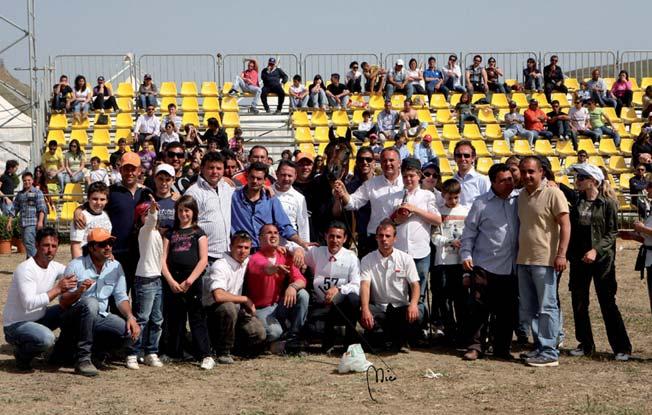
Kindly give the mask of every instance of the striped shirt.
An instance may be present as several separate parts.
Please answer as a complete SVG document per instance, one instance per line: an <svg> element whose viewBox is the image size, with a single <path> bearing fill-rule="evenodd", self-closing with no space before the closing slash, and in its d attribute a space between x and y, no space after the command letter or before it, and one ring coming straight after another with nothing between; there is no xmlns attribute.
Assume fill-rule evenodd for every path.
<svg viewBox="0 0 652 415"><path fill-rule="evenodd" d="M20 213L20 227L36 226L37 224L39 212L43 212L44 215L47 215L47 209L43 193L38 188L32 187L28 190L21 191L14 197L14 207L16 216Z"/></svg>

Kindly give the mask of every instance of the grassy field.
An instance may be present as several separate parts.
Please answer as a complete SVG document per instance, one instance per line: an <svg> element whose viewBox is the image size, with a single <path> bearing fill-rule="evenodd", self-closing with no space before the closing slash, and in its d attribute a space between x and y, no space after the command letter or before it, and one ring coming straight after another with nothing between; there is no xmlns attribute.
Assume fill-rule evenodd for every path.
<svg viewBox="0 0 652 415"><path fill-rule="evenodd" d="M204 372L195 364L171 364L159 369L143 367L138 371L129 371L120 363L93 380L74 375L72 369L51 370L41 362L35 363L36 371L31 374L16 373L10 347L0 339L0 414L57 414L61 413L100 414L372 414L595 414L628 415L652 413L652 322L645 284L633 270L637 246L623 241L620 245L617 265L619 284L618 302L633 344L635 359L624 364L612 361L596 298L593 294L591 307L598 354L592 358L572 358L564 354L559 367L533 369L516 362L484 360L465 363L457 352L446 350L413 350L409 355L387 355L382 357L395 370L396 381L376 384L373 377L371 387L376 403L370 398L365 374L336 374L337 358L316 354L305 357L264 356L254 360L238 361L232 366L217 366L214 371ZM0 305L4 305L13 270L22 259L19 254L0 257ZM566 274L561 287L567 348L575 347L573 324ZM58 259L64 263L68 258L68 246L61 246ZM442 375L432 380L424 376L428 369ZM379 366L378 356L369 355L367 359Z"/></svg>

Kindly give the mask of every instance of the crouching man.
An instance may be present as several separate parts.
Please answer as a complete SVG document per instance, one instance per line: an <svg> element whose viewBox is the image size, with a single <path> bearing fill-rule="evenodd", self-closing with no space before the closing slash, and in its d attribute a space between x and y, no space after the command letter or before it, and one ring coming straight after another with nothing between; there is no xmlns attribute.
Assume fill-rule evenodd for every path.
<svg viewBox="0 0 652 415"><path fill-rule="evenodd" d="M265 329L262 323L256 316L256 307L250 298L242 294L245 274L248 265L252 242L251 237L245 232L241 231L234 234L231 239L230 250L223 258L216 261L209 267L208 276L204 280L205 285L203 302L206 307L210 337L213 347L217 354L217 362L223 364L230 364L234 362L231 352L237 342L237 351L250 355L256 351L258 345L262 344L266 337Z"/></svg>

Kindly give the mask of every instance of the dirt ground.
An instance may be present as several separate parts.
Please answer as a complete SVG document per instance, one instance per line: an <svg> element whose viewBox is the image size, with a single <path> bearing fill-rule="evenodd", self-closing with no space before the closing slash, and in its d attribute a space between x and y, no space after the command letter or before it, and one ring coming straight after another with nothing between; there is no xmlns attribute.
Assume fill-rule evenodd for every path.
<svg viewBox="0 0 652 415"><path fill-rule="evenodd" d="M482 360L471 362L462 361L458 352L445 350L414 350L408 355L388 355L382 357L395 371L397 378L394 382L370 383L376 403L370 399L365 374L338 375L335 371L339 359L317 354L301 357L264 356L254 360L239 361L230 366L217 366L214 371L204 372L195 364L170 364L158 369L141 366L140 371L130 371L118 364L93 379L76 376L71 369L51 370L41 362L35 363L36 371L31 374L15 373L11 348L0 339L0 414L48 414L71 413L98 414L359 414L473 414L484 413L507 414L612 414L627 415L652 413L652 322L645 284L633 270L636 253L634 244L620 241L617 266L619 285L618 302L634 348L635 360L620 364L612 360L596 298L592 297L591 309L598 356L593 358L572 358L563 354L558 368L529 368L517 362ZM14 268L22 259L22 255L0 256L0 306L4 304ZM565 348L575 347L573 324L566 274L561 288L566 336ZM65 263L70 249L61 245L57 259ZM435 379L423 377L428 368L442 376ZM379 366L383 365L377 356L369 355L367 359Z"/></svg>

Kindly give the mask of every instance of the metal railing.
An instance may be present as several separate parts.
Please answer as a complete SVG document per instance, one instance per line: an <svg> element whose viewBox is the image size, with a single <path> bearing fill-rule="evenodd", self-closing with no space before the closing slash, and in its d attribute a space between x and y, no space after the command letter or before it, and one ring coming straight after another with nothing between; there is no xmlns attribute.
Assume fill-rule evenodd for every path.
<svg viewBox="0 0 652 415"><path fill-rule="evenodd" d="M610 51L571 51L567 52L545 52L541 57L541 61L540 68L542 68L550 63L550 58L554 55L558 56L558 66L561 67L566 77L576 78L580 80L591 77L591 72L595 69L599 69L602 77L614 77L617 73L617 53Z"/></svg>
<svg viewBox="0 0 652 415"><path fill-rule="evenodd" d="M538 52L526 51L503 52L505 51L489 52L468 52L464 56L462 71L463 71L472 64L474 55L480 55L483 60L481 65L487 68L489 58L493 57L496 61L496 66L504 73L499 82L503 82L508 79L514 79L519 82L523 82L522 76L523 70L526 66L527 60L531 58L535 60L540 69L539 62L540 58Z"/></svg>
<svg viewBox="0 0 652 415"><path fill-rule="evenodd" d="M438 67L444 66L448 61L449 55L454 55L458 57L458 61L461 60L461 52L447 51L449 52L412 52L390 53L383 56L385 69L390 70L395 66L395 62L399 59L403 59L406 68L408 68L409 60L413 58L417 60L417 66L424 70L427 68L427 61L430 57L434 57L436 59Z"/></svg>
<svg viewBox="0 0 652 415"><path fill-rule="evenodd" d="M324 80L328 80L333 73L338 73L342 82L344 82L345 75L349 70L350 63L356 60L361 68L362 62L366 62L372 65L377 65L381 64L380 56L372 53L347 53L343 54L333 53L328 54L307 54L303 59L303 71L304 83L313 79L315 75L320 74Z"/></svg>
<svg viewBox="0 0 652 415"><path fill-rule="evenodd" d="M89 85L95 85L96 78L101 75L105 77L106 82L111 82L115 91L119 82L133 82L135 71L134 72L135 58L132 53L127 53L123 54L58 55L53 58L54 71L51 72L49 85L52 86L57 83L60 75L64 74L69 77L69 82L72 86L76 75L84 75Z"/></svg>
<svg viewBox="0 0 652 415"><path fill-rule="evenodd" d="M618 64L619 62L618 69L627 71L630 78L635 78L639 80L645 77L652 77L652 51L624 51L619 53Z"/></svg>
<svg viewBox="0 0 652 415"><path fill-rule="evenodd" d="M269 58L275 58L277 67L281 68L288 76L291 79L293 75L301 73L300 57L295 54L289 53L272 53L230 54L224 55L219 63L220 69L220 84L227 82L232 82L247 66L247 62L252 59L257 61L259 72L267 65Z"/></svg>
<svg viewBox="0 0 652 415"><path fill-rule="evenodd" d="M137 69L137 79L140 81L145 74L151 74L153 79L160 85L160 82L176 82L178 89L183 81L193 81L198 83L198 89L202 81L207 81L218 82L218 75L217 60L215 55L207 54L144 54L139 57Z"/></svg>

